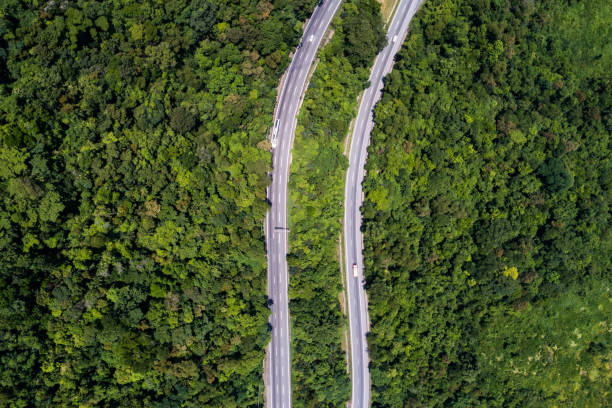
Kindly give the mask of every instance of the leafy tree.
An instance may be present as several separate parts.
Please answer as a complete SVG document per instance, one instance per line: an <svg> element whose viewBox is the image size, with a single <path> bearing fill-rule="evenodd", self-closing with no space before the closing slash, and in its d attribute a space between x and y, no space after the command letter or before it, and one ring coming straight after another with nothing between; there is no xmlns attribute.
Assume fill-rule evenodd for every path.
<svg viewBox="0 0 612 408"><path fill-rule="evenodd" d="M386 37L384 29L381 23L380 10L380 3L374 0L361 0L349 3L344 9L343 17L344 45L344 52L350 63L355 67L365 67L371 64L373 59L386 44Z"/></svg>
<svg viewBox="0 0 612 408"><path fill-rule="evenodd" d="M573 183L573 178L571 174L567 169L563 159L556 157L552 157L542 164L538 170L540 175L543 177L545 185L551 192L555 193L567 190Z"/></svg>
<svg viewBox="0 0 612 408"><path fill-rule="evenodd" d="M172 129L180 133L186 133L193 129L196 123L195 116L184 107L176 107L172 112L170 116L170 125Z"/></svg>

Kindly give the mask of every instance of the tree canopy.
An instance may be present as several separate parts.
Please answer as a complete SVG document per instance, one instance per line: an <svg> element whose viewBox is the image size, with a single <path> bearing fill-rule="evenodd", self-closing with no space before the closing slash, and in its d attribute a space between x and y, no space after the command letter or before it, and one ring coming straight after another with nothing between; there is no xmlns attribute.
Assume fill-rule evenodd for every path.
<svg viewBox="0 0 612 408"><path fill-rule="evenodd" d="M609 47L611 4L602 0L522 2L500 0L436 0L424 2L414 20L376 110L364 189L366 198L363 208L367 289L372 330L369 336L374 407L541 407L564 406L599 407L609 404L611 379L609 301L612 244L610 213L612 164L610 160L612 51Z"/></svg>
<svg viewBox="0 0 612 408"><path fill-rule="evenodd" d="M312 9L314 1L111 0L41 1L4 0L0 3L0 310L0 407L104 406L121 407L255 407L263 398L262 366L268 339L265 253L262 224L267 205L265 198L270 158L263 142L272 119L278 81L300 36L303 22Z"/></svg>

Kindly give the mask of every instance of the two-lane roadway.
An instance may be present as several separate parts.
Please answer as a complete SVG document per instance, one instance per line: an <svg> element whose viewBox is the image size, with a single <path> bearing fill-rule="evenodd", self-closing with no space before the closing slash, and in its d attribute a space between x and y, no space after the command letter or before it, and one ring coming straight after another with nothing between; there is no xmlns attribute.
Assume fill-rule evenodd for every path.
<svg viewBox="0 0 612 408"><path fill-rule="evenodd" d="M287 199L287 187L289 174L290 152L293 144L297 115L301 102L301 97L305 88L309 70L313 62L322 39L333 17L341 3L341 0L325 0L323 4L316 7L304 31L301 44L298 48L286 73L276 111L272 135L273 155L272 181L267 196L271 206L265 221L266 242L268 262L268 297L272 300L270 322L272 329L272 337L266 355L266 405L270 408L290 408L292 400L291 381L290 328L288 300L288 271L286 257L288 248Z"/></svg>
<svg viewBox="0 0 612 408"><path fill-rule="evenodd" d="M344 233L347 288L351 345L352 383L352 399L351 408L368 408L370 400L369 355L366 336L369 327L366 297L363 282L363 268L361 222L362 186L367 150L373 125L373 108L380 97L383 86L383 78L392 68L394 57L400 48L407 31L409 23L422 0L401 0L387 33L388 45L378 54L370 75L370 86L364 92L352 136L348 169L345 187ZM353 265L357 265L357 278L353 272Z"/></svg>

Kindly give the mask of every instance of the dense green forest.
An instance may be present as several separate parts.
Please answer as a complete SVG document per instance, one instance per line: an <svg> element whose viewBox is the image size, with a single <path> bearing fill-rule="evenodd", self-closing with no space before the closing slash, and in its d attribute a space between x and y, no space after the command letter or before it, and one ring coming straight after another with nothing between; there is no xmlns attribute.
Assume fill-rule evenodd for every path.
<svg viewBox="0 0 612 408"><path fill-rule="evenodd" d="M311 0L231 1L199 0L20 1L2 0L0 10L0 407L243 407L261 404L264 348L268 341L265 252L262 231L270 158L265 141L276 96L276 86L315 2Z"/></svg>
<svg viewBox="0 0 612 408"><path fill-rule="evenodd" d="M612 236L610 210L612 195L611 129L612 3L605 0L568 1L452 0L426 0L412 23L410 32L392 73L387 77L383 97L377 107L364 187L365 268L372 330L369 336L374 407L604 407L612 401L612 286Z"/></svg>
<svg viewBox="0 0 612 408"><path fill-rule="evenodd" d="M292 352L294 399L294 407L343 407L350 398L350 381L347 373L346 344L343 348L346 325L339 299L342 287L338 255L338 240L342 225L344 180L348 161L344 154L344 143L351 121L356 115L357 96L364 89L374 57L386 42L380 15L380 5L374 0L352 0L344 3L338 17L332 22L333 37L318 55L318 63L305 96L298 120L289 187L290 249L288 260L290 271L290 307L292 331Z"/></svg>

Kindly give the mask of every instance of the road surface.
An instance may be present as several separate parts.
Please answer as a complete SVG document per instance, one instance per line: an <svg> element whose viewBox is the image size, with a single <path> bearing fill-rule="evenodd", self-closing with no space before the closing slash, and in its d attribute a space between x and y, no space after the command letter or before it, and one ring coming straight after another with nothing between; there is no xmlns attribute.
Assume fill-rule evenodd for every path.
<svg viewBox="0 0 612 408"><path fill-rule="evenodd" d="M306 85L308 72L313 62L322 38L342 0L325 0L323 4L316 7L304 31L301 44L298 48L287 71L281 90L274 121L278 129L278 140L274 143L272 162L273 167L272 180L267 196L271 206L265 221L267 255L268 259L268 296L272 300L270 322L272 329L272 337L266 353L266 405L270 408L291 408L290 332L288 298L288 271L286 259L288 230L287 217L287 189L290 160L290 153L293 143L296 124L296 118L301 102L301 97Z"/></svg>
<svg viewBox="0 0 612 408"><path fill-rule="evenodd" d="M373 126L373 109L381 94L384 76L391 70L394 58L400 47L407 32L408 25L422 0L401 0L387 33L388 45L378 54L370 75L370 86L364 92L352 136L348 169L345 187L345 200L344 227L346 272L351 346L352 403L350 408L368 408L370 400L369 355L366 337L369 325L365 292L363 285L363 269L361 224L362 184L367 151ZM357 264L359 277L354 277L352 264Z"/></svg>

